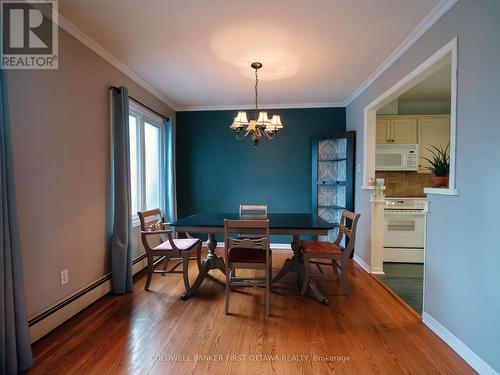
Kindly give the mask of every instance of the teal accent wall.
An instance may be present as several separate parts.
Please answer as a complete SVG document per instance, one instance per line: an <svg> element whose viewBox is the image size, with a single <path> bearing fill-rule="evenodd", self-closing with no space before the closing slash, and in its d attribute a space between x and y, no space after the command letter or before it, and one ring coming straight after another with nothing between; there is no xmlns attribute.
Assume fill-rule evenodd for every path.
<svg viewBox="0 0 500 375"><path fill-rule="evenodd" d="M345 108L319 108L315 109L283 109L269 110L269 114L280 114L285 127L273 141L262 140L255 149L250 138L240 141L236 140L234 132L229 128L237 111L210 111L176 112L176 165L178 218L194 213L211 212L222 213L237 212L241 203L268 204L270 212L280 213L293 212L307 213L311 211L311 143L314 136L345 131L346 123L346 115ZM248 111L249 118L253 115L253 111Z"/></svg>

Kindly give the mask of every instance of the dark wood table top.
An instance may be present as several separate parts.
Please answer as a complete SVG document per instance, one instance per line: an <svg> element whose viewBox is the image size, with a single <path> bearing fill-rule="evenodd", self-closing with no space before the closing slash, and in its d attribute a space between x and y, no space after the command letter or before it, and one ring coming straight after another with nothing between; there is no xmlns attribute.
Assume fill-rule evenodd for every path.
<svg viewBox="0 0 500 375"><path fill-rule="evenodd" d="M334 228L339 224L329 223L315 214L301 213L269 213L268 217L270 224L270 230L275 231L285 230L292 231L307 231L316 230L325 232ZM223 229L224 225L224 219L229 219L236 220L241 218L238 213L223 214L213 213L215 214L204 213L202 214L194 214L177 220L171 224L173 227L186 228L195 228L202 229L204 228L212 230Z"/></svg>

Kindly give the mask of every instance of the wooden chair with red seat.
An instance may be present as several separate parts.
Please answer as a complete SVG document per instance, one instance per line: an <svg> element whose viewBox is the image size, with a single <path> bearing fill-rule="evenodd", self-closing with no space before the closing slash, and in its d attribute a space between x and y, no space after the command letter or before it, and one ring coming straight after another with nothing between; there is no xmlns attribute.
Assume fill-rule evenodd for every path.
<svg viewBox="0 0 500 375"><path fill-rule="evenodd" d="M350 296L350 291L348 277L348 266L349 260L354 248L355 243L356 229L360 214L354 213L344 209L341 217L338 229L338 236L334 242L311 240L306 240L302 241L302 247L304 267L304 277L301 294L305 294L311 277L310 268L310 264L315 264L320 273L313 275L318 278L332 278L332 276L324 273L320 265L333 266L334 278L338 278L338 271L341 271L341 278L345 294ZM345 247L341 246L343 241L348 245ZM321 260L329 260L331 263L322 262ZM350 227L347 223L348 218L350 222Z"/></svg>
<svg viewBox="0 0 500 375"><path fill-rule="evenodd" d="M141 239L147 255L148 264L147 271L147 278L145 286L145 290L149 290L150 283L153 273L160 273L164 274L173 273L180 273L176 269L181 263L183 266L183 277L186 290L190 289L188 271L190 256L193 250L197 251L196 258L199 271L201 268L201 257L202 241L196 238L174 239L172 236L172 229L167 229L170 224L163 222L160 208L137 213L140 219L141 229ZM148 238L151 236L160 236L162 242L155 246L150 244ZM154 270L155 264L162 259L164 257L165 267L163 270ZM167 264L171 260L177 261L171 269L167 271ZM155 256L160 258L155 261Z"/></svg>
<svg viewBox="0 0 500 375"><path fill-rule="evenodd" d="M227 266L226 279L225 312L227 315L229 311L229 294L232 286L265 286L265 312L268 317L270 310L270 298L272 255L269 244L269 220L226 220L224 222L225 261ZM265 278L250 278L236 277L233 270L238 269L260 269L265 271ZM230 237L243 233L258 235L258 237Z"/></svg>

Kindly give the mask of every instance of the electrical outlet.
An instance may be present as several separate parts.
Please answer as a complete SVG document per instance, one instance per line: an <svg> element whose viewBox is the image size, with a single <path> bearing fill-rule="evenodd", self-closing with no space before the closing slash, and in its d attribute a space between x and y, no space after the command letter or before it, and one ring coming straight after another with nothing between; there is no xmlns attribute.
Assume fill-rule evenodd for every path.
<svg viewBox="0 0 500 375"><path fill-rule="evenodd" d="M69 274L67 269L65 269L61 271L60 275L60 279L61 285L64 285L68 283L69 281Z"/></svg>

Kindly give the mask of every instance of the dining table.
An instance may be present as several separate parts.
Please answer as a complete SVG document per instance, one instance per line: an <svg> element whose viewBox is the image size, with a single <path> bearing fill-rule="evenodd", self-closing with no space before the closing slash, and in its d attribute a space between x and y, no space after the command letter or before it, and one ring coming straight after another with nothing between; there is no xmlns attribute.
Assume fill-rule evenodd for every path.
<svg viewBox="0 0 500 375"><path fill-rule="evenodd" d="M296 272L298 278L303 277L304 265L302 261L302 254L300 236L326 236L328 232L338 226L338 223L330 223L315 214L305 213L270 213L266 215L269 222L269 230L271 235L292 235L291 247L294 255L286 259L280 270L272 279L273 284L279 281L290 272ZM186 300L195 294L204 280L208 278L214 278L208 273L212 270L218 270L225 274L226 266L223 257L216 254L215 250L217 246L216 234L224 232L224 219L235 220L241 219L240 214L236 213L225 214L219 213L201 213L191 215L175 220L171 225L176 233L205 233L209 236L206 242L207 256L202 260L201 269L195 281L189 289L181 295L181 300ZM328 304L328 299L320 290L311 278L308 290L310 294L321 303Z"/></svg>

